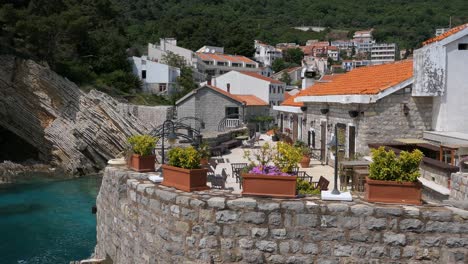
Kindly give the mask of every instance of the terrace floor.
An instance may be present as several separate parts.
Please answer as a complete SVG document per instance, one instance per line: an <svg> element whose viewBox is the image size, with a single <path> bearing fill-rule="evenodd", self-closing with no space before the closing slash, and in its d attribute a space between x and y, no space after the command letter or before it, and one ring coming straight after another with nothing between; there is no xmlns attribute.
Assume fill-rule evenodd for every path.
<svg viewBox="0 0 468 264"><path fill-rule="evenodd" d="M231 163L248 163L248 160L244 156L244 150L256 151L254 149L238 147L237 148L231 149L229 153L217 158L222 163L218 163L215 173L220 174L223 167L229 176L226 182L226 188L232 188L234 191L234 193L240 193L241 191L238 184L235 179L232 175ZM298 170L307 172L307 174L313 177L313 181L318 181L321 175L325 178L330 182L329 189L333 189L334 181L334 171L333 167L326 165L321 165L320 161L316 160L311 160L311 164L309 168L301 168ZM277 143L271 140L271 136L265 135L261 135L261 140L256 144L256 148L258 148L262 145L266 143L274 145Z"/></svg>

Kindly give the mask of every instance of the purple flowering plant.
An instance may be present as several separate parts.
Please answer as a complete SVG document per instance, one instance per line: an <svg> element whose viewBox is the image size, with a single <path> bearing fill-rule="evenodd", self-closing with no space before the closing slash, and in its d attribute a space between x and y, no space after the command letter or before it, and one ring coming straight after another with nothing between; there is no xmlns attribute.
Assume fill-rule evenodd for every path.
<svg viewBox="0 0 468 264"><path fill-rule="evenodd" d="M268 165L264 166L263 165L259 165L254 167L249 171L249 173L256 174L262 174L274 176L291 176L291 174L286 173L281 170L281 169L277 167L272 165Z"/></svg>

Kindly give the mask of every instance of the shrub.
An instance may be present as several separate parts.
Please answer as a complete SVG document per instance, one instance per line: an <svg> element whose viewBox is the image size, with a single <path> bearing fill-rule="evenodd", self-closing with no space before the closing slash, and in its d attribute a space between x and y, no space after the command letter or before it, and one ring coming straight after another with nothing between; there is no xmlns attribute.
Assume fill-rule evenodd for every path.
<svg viewBox="0 0 468 264"><path fill-rule="evenodd" d="M277 154L274 159L273 162L277 167L280 167L283 172L290 172L294 169L293 168L297 166L297 163L301 161L302 157L302 152L301 148L298 148L283 142L278 142L276 147L277 153Z"/></svg>
<svg viewBox="0 0 468 264"><path fill-rule="evenodd" d="M172 149L168 152L169 160L169 165L185 169L196 169L200 168L200 162L201 156L199 152L194 148L190 146L191 147L183 148L177 147Z"/></svg>
<svg viewBox="0 0 468 264"><path fill-rule="evenodd" d="M319 188L314 188L313 184L309 183L309 182L298 178L297 181L297 185L296 187L298 194L304 194L302 195L308 194L315 195L319 195L321 192Z"/></svg>
<svg viewBox="0 0 468 264"><path fill-rule="evenodd" d="M211 156L211 149L209 145L208 145L205 141L201 143L198 150L200 155L202 159L209 159Z"/></svg>
<svg viewBox="0 0 468 264"><path fill-rule="evenodd" d="M402 151L398 158L392 150L386 151L384 147L380 147L371 151L373 161L370 165L369 178L376 180L404 182L416 182L418 177L420 176L419 165L423 157L423 153L417 149L412 152Z"/></svg>
<svg viewBox="0 0 468 264"><path fill-rule="evenodd" d="M128 141L132 148L133 153L137 154L141 156L145 156L152 155L152 152L156 145L157 138L153 137L149 135L135 135L128 138Z"/></svg>

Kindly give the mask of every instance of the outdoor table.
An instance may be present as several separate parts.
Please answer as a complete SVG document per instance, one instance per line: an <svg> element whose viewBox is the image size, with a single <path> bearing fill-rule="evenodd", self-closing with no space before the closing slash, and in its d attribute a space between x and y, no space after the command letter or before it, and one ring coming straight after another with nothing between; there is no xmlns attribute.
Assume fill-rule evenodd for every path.
<svg viewBox="0 0 468 264"><path fill-rule="evenodd" d="M356 169L358 170L354 170L352 181L352 186L353 190L361 192L365 191L364 190L364 185L365 179L369 174L369 170L367 169Z"/></svg>
<svg viewBox="0 0 468 264"><path fill-rule="evenodd" d="M353 171L355 167L367 167L370 163L369 161L361 160L354 160L352 161L346 161L340 162L340 172L341 170L340 177L340 189L345 190L347 189L348 183L350 179L352 179L353 175Z"/></svg>

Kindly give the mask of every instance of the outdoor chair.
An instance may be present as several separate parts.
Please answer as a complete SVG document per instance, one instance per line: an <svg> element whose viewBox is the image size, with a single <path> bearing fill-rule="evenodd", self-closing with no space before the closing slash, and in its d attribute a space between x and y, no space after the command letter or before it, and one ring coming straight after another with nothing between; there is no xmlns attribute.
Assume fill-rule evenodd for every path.
<svg viewBox="0 0 468 264"><path fill-rule="evenodd" d="M305 181L309 183L313 183L313 177L307 174L307 172L303 171L298 171L297 173L297 177L300 179Z"/></svg>
<svg viewBox="0 0 468 264"><path fill-rule="evenodd" d="M253 148L255 145L255 137L253 137L249 139L242 142L243 147Z"/></svg>
<svg viewBox="0 0 468 264"><path fill-rule="evenodd" d="M209 163L210 166L214 169L216 169L218 162L214 159L209 159L208 163Z"/></svg>
<svg viewBox="0 0 468 264"><path fill-rule="evenodd" d="M214 176L212 178L211 185L212 183L212 188L219 189L225 189L226 179L227 179L227 175L224 168L223 167L221 174L214 174Z"/></svg>
<svg viewBox="0 0 468 264"><path fill-rule="evenodd" d="M324 191L328 190L329 181L322 176L320 176L320 178L318 182L311 182L314 184L314 188L318 188L322 191Z"/></svg>
<svg viewBox="0 0 468 264"><path fill-rule="evenodd" d="M245 163L233 163L231 164L232 170L232 177L235 177L236 181L236 183L240 183L241 179L240 178L240 174L241 170L247 166L249 164Z"/></svg>

